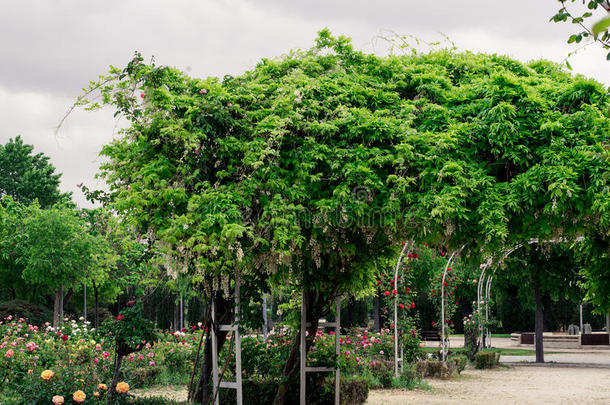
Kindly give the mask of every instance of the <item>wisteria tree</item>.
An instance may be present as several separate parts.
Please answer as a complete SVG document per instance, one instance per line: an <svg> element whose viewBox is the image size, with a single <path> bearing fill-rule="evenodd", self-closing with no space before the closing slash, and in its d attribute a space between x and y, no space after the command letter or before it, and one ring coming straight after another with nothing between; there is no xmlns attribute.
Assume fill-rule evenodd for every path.
<svg viewBox="0 0 610 405"><path fill-rule="evenodd" d="M610 129L607 98L601 84L581 77L574 78L552 62L521 63L502 56L440 51L424 55L378 57L355 51L346 37L334 38L324 29L311 50L295 52L275 60L262 60L253 70L236 77L192 79L172 68L146 64L138 54L124 70L114 69L89 89L77 103L96 108L91 95L101 91L102 102L113 105L131 124L101 153L109 159L101 173L110 185L109 204L165 254L167 268L205 286L207 299L214 300L221 317L232 317L229 290L238 272L245 281L244 292L280 283L305 293L310 338L334 298L374 282L373 260L395 254L400 241L412 240L453 250L461 248L473 259L534 237L574 237L605 213L598 208L608 200L607 166L602 158ZM298 336L284 367L285 378L274 403L283 404L298 375ZM205 402L209 399L210 351L206 344L196 400Z"/></svg>

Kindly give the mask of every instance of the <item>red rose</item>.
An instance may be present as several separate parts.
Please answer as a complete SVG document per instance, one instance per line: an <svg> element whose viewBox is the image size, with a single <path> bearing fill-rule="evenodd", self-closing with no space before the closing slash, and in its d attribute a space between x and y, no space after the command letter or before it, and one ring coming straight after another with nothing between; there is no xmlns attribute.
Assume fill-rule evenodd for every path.
<svg viewBox="0 0 610 405"><path fill-rule="evenodd" d="M140 95L141 98L144 98L145 97L145 93L143 91Z"/></svg>
<svg viewBox="0 0 610 405"><path fill-rule="evenodd" d="M192 330L196 330L197 328L196 324L195 326L194 324L192 327Z"/></svg>
<svg viewBox="0 0 610 405"><path fill-rule="evenodd" d="M431 326L435 326L436 322L432 321L431 324Z"/></svg>
<svg viewBox="0 0 610 405"><path fill-rule="evenodd" d="M397 290L395 289L393 289L392 292L393 295L396 295L397 294Z"/></svg>
<svg viewBox="0 0 610 405"><path fill-rule="evenodd" d="M451 271L451 267L449 267L448 266L447 271Z"/></svg>
<svg viewBox="0 0 610 405"><path fill-rule="evenodd" d="M384 297L385 295L386 297L390 295L389 291L385 291L384 293Z"/></svg>
<svg viewBox="0 0 610 405"><path fill-rule="evenodd" d="M415 308L415 304L413 301L411 304L411 308L414 309Z"/></svg>
<svg viewBox="0 0 610 405"><path fill-rule="evenodd" d="M68 341L69 337L66 335L62 335L61 338L63 341Z"/></svg>
<svg viewBox="0 0 610 405"><path fill-rule="evenodd" d="M377 285L380 285L381 283L381 281L379 280L377 280Z"/></svg>
<svg viewBox="0 0 610 405"><path fill-rule="evenodd" d="M116 318L117 321L120 321L124 319L124 315L118 315Z"/></svg>
<svg viewBox="0 0 610 405"><path fill-rule="evenodd" d="M405 246L405 242L401 242L401 245L404 246Z"/></svg>
<svg viewBox="0 0 610 405"><path fill-rule="evenodd" d="M404 309L406 307L401 303L400 302L399 307L400 309Z"/></svg>

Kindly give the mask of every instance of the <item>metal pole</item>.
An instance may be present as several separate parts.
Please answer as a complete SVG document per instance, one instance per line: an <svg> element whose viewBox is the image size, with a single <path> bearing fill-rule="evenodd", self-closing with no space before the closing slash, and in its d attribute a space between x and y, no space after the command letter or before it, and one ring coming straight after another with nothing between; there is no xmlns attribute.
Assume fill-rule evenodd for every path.
<svg viewBox="0 0 610 405"><path fill-rule="evenodd" d="M336 315L335 338L335 351L337 359L339 359L340 353L340 313L341 307L339 297L336 300ZM337 362L335 373L335 405L340 405L340 370Z"/></svg>
<svg viewBox="0 0 610 405"><path fill-rule="evenodd" d="M481 312L482 287L482 285L485 278L486 265L482 269L479 279L477 287L477 313L480 318ZM483 336L483 326L479 321L478 325L479 337L479 347L481 350L484 341Z"/></svg>
<svg viewBox="0 0 610 405"><path fill-rule="evenodd" d="M267 339L268 332L267 303L267 295L263 293L263 335L264 339Z"/></svg>
<svg viewBox="0 0 610 405"><path fill-rule="evenodd" d="M179 318L180 325L180 329L181 331L184 327L184 321L183 302L183 296L181 292L180 297L180 315L179 313L180 320Z"/></svg>
<svg viewBox="0 0 610 405"><path fill-rule="evenodd" d="M215 301L212 297L212 306L211 315L212 321L211 325L212 329L211 333L212 355L212 369L213 379L213 394L215 397L214 404L219 405L219 395L216 395L216 391L219 390L219 386L218 382L219 378L218 373L218 355L217 351L216 322L215 305Z"/></svg>
<svg viewBox="0 0 610 405"><path fill-rule="evenodd" d="M239 328L240 320L240 282L239 273L236 274L235 289L235 323L236 325L234 337L235 341L235 347L236 367L237 401L237 405L242 405L243 401L242 388L242 376L241 353L241 340Z"/></svg>
<svg viewBox="0 0 610 405"><path fill-rule="evenodd" d="M491 347L491 341L489 327L488 329L487 325L489 318L489 302L490 290L493 279L493 276L489 276L486 286L485 305L485 322L486 320L485 329L486 341L487 347Z"/></svg>
<svg viewBox="0 0 610 405"><path fill-rule="evenodd" d="M398 351L399 346L398 341L398 293L394 295L394 364L395 376L398 377L399 375L398 367L399 357ZM398 273L401 263L406 251L408 256L413 246L413 240L409 244L405 244L402 249L400 254L395 268L394 279L394 288L399 292L398 283Z"/></svg>
<svg viewBox="0 0 610 405"><path fill-rule="evenodd" d="M304 289L302 293L301 316L300 339L300 384L299 388L300 400L300 405L306 405L306 374L305 370L306 364L306 352L305 348L306 342L306 307L305 292Z"/></svg>
<svg viewBox="0 0 610 405"><path fill-rule="evenodd" d="M88 321L87 320L87 291L86 284L84 284L84 288L83 305L83 314L84 322Z"/></svg>
<svg viewBox="0 0 610 405"><path fill-rule="evenodd" d="M583 331L583 307L582 302L579 306L580 318L580 332L582 335Z"/></svg>
<svg viewBox="0 0 610 405"><path fill-rule="evenodd" d="M441 281L441 323L442 321L441 330L441 335L442 357L442 362L446 363L447 354L447 350L445 338L445 298L444 287L446 276L447 270L450 266L452 262L454 257L458 251L454 251L448 260L444 270L443 275ZM460 253L464 246L459 249Z"/></svg>

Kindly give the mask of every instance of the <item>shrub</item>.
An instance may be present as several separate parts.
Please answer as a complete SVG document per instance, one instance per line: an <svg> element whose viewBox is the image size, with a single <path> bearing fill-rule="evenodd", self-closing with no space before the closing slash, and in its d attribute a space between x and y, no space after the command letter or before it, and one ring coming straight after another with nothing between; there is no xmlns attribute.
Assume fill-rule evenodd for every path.
<svg viewBox="0 0 610 405"><path fill-rule="evenodd" d="M480 369L486 369L493 368L498 365L499 361L500 353L493 351L479 351L475 356L475 368Z"/></svg>
<svg viewBox="0 0 610 405"><path fill-rule="evenodd" d="M13 301L0 302L0 319L4 319L10 316L27 319L30 324L40 326L53 318L52 311L45 306L33 304L22 300L11 300Z"/></svg>
<svg viewBox="0 0 610 405"><path fill-rule="evenodd" d="M367 379L363 377L351 376L349 377L341 377L341 390L340 403L343 405L360 405L365 403L368 397L369 391L369 384Z"/></svg>
<svg viewBox="0 0 610 405"><path fill-rule="evenodd" d="M455 355L450 357L449 360L454 362L455 364L455 368L458 374L460 374L465 368L468 363L468 357L465 355L461 354L459 355Z"/></svg>
<svg viewBox="0 0 610 405"><path fill-rule="evenodd" d="M394 365L392 361L376 360L372 361L370 367L372 376L374 377L374 388L388 388L392 386L392 381L394 377Z"/></svg>
<svg viewBox="0 0 610 405"><path fill-rule="evenodd" d="M405 369L398 377L394 377L392 381L392 388L413 389L418 381L417 376L416 369L414 365L408 365Z"/></svg>
<svg viewBox="0 0 610 405"><path fill-rule="evenodd" d="M456 367L455 361L450 361L445 364L442 363L442 361L430 360L424 360L418 362L416 366L416 373L417 377L421 379L425 377L436 378L441 378L445 379L451 377Z"/></svg>

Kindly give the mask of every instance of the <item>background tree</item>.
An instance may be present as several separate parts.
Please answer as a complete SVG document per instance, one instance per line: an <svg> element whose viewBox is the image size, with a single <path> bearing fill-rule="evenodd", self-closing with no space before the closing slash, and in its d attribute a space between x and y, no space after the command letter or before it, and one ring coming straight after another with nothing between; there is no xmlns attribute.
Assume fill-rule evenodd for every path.
<svg viewBox="0 0 610 405"><path fill-rule="evenodd" d="M0 196L6 195L10 196L16 201L28 205L37 199L41 207L46 208L51 206L63 198L68 199L70 194L60 194L59 187L61 174L56 174L55 169L49 162L49 158L41 153L33 154L33 145L24 144L19 135L15 139L11 139L4 145L0 145Z"/></svg>
<svg viewBox="0 0 610 405"><path fill-rule="evenodd" d="M583 277L576 253L569 244L561 243L542 243L523 246L508 257L503 264L504 268L496 270L495 275L496 282L500 285L512 284L517 285L522 309L530 307L535 308L536 362L544 362L543 332L548 331L548 318L552 303L564 299L576 306L582 302L584 294L581 288Z"/></svg>
<svg viewBox="0 0 610 405"><path fill-rule="evenodd" d="M89 266L99 247L95 239L87 232L86 224L73 209L60 207L56 207L46 210L33 207L31 215L24 220L24 232L25 236L22 261L25 267L22 275L28 282L48 291L55 291L54 310L54 326L58 325L63 315L64 292L67 291L70 295L86 281L95 269Z"/></svg>

